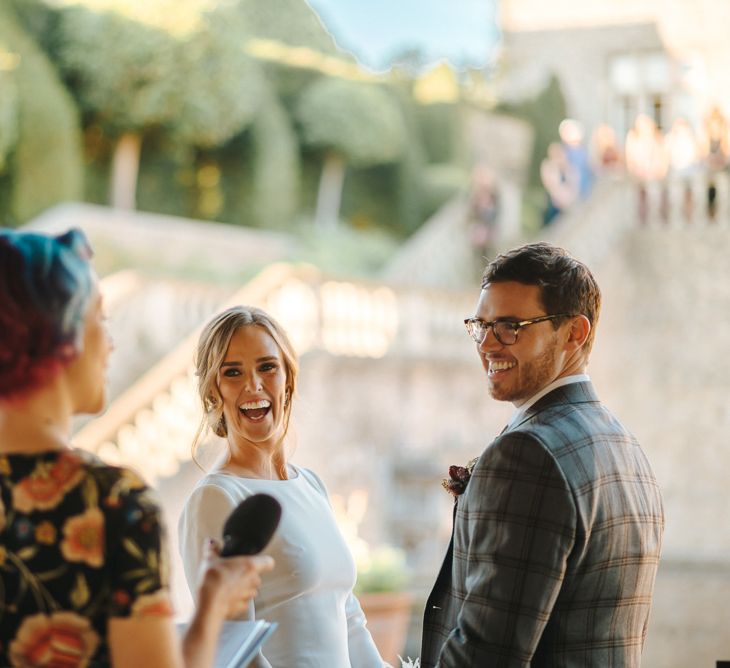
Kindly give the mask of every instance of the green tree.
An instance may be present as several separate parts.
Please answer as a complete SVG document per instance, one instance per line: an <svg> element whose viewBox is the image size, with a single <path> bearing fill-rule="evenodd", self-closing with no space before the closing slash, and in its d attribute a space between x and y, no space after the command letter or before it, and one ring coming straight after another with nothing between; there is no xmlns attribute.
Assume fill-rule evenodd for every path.
<svg viewBox="0 0 730 668"><path fill-rule="evenodd" d="M427 157L418 122L417 105L413 97L411 82L407 79L396 81L392 87L400 104L405 121L406 140L403 154L397 165L397 200L396 207L398 232L402 235L406 236L413 232L424 220L424 177Z"/></svg>
<svg viewBox="0 0 730 668"><path fill-rule="evenodd" d="M240 0L236 7L236 13L244 18L247 25L247 35L260 39L274 40L292 47L304 47L325 54L343 56L336 46L332 37L317 15L304 0L268 0L264 3L259 0Z"/></svg>
<svg viewBox="0 0 730 668"><path fill-rule="evenodd" d="M296 217L299 201L300 164L298 139L282 103L272 94L268 99L263 99L259 112L248 129L220 148L205 153L206 157L220 166L221 177L222 203L220 219L238 224L242 223L264 228L288 228Z"/></svg>
<svg viewBox="0 0 730 668"><path fill-rule="evenodd" d="M264 82L260 69L243 50L237 24L230 21L230 7L226 4L212 11L204 11L206 5L195 0L148 0L144 3L129 3L124 0L106 0L106 11L96 11L92 0L84 0L72 6L60 6L55 38L49 42L62 72L77 97L86 116L98 123L117 139L112 165L112 204L127 208L134 206L137 175L142 141L146 130L162 127L179 137L180 141L204 147L219 145L241 131L254 117Z"/></svg>
<svg viewBox="0 0 730 668"><path fill-rule="evenodd" d="M261 227L283 227L291 222L296 214L300 174L299 155L297 137L290 119L280 102L272 95L262 107L252 125L254 160L252 200L253 204L252 219L255 224Z"/></svg>
<svg viewBox="0 0 730 668"><path fill-rule="evenodd" d="M3 60L6 65L0 83L0 135L6 157L6 164L0 200L0 215L9 222L15 224L24 222L51 206L61 202L81 199L83 188L83 167L78 113L74 104L47 57L21 25L9 3L0 3L0 43L4 45Z"/></svg>
<svg viewBox="0 0 730 668"><path fill-rule="evenodd" d="M530 123L534 130L533 152L531 160L529 175L529 183L530 187L542 188L539 173L540 164L547 153L547 149L550 143L559 140L558 128L560 123L567 115L566 104L558 78L553 74L545 87L536 95L517 104L499 106L496 111L512 115L525 120Z"/></svg>
<svg viewBox="0 0 730 668"><path fill-rule="evenodd" d="M330 68L339 66L357 71L358 66L354 57L338 48L332 36L308 3L304 0L239 0L236 6L236 13L241 17L242 33L247 35L245 48L256 55L286 108L293 106L301 92L323 74L331 73Z"/></svg>
<svg viewBox="0 0 730 668"><path fill-rule="evenodd" d="M15 144L18 132L18 109L17 86L12 72L20 65L19 55L8 50L0 41L0 174L4 171L8 154Z"/></svg>
<svg viewBox="0 0 730 668"><path fill-rule="evenodd" d="M380 85L356 82L334 77L324 77L317 80L303 92L296 109L296 117L301 127L304 144L323 151L324 157L318 193L315 219L318 226L334 226L338 220L346 165L365 167L394 162L399 159L404 149L406 133L402 113L393 96Z"/></svg>

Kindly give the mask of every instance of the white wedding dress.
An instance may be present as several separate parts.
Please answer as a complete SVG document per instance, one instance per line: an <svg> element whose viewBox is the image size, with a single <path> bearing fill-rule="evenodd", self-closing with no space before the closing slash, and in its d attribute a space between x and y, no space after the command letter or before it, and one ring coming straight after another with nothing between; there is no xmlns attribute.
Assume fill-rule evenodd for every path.
<svg viewBox="0 0 730 668"><path fill-rule="evenodd" d="M274 557L276 564L273 571L265 574L255 604L255 617L278 623L278 627L264 645L263 654L273 668L381 668L384 664L365 625L366 621L359 603L352 592L356 577L356 569L350 552L337 526L323 483L312 471L290 466L290 480L265 480L245 478L224 472L211 473L198 482L186 504L179 522L179 543L188 583L192 591L198 572L204 539L210 537L221 538L223 525L229 514L242 500L256 493L266 493L276 498L282 505L281 522L265 553Z"/></svg>

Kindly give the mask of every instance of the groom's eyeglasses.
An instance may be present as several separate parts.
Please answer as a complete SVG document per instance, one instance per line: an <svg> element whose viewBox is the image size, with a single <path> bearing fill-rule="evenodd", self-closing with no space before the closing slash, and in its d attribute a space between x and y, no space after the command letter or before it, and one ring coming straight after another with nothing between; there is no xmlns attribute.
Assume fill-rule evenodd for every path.
<svg viewBox="0 0 730 668"><path fill-rule="evenodd" d="M465 319L464 321L468 334L477 344L481 344L486 337L489 328L491 328L496 339L500 344L509 346L517 343L519 330L524 327L541 322L566 317L572 317L572 314L554 314L518 321L505 320L487 321L474 317Z"/></svg>

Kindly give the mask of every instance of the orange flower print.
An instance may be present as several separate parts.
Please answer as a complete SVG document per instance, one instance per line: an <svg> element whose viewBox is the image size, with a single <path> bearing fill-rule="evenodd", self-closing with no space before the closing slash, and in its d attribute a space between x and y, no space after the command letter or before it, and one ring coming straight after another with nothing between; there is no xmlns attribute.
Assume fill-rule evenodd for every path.
<svg viewBox="0 0 730 668"><path fill-rule="evenodd" d="M81 514L68 519L63 527L64 539L60 546L62 554L69 562L84 562L95 568L101 567L103 563L105 534L104 533L104 516L98 508L91 508Z"/></svg>
<svg viewBox="0 0 730 668"><path fill-rule="evenodd" d="M82 468L83 462L76 454L69 452L61 454L54 462L40 462L31 475L25 478L15 485L13 492L13 505L19 512L28 513L36 509L41 510L52 509L58 505L67 491L71 489L83 478L84 472Z"/></svg>
<svg viewBox="0 0 730 668"><path fill-rule="evenodd" d="M121 471L120 485L129 490L135 490L145 488L145 481L133 470L124 468Z"/></svg>
<svg viewBox="0 0 730 668"><path fill-rule="evenodd" d="M9 476L11 472L11 468L8 460L6 456L0 456L0 474L4 475Z"/></svg>
<svg viewBox="0 0 730 668"><path fill-rule="evenodd" d="M174 613L170 599L169 592L165 589L160 589L153 593L141 596L133 603L131 614L134 617L171 617Z"/></svg>
<svg viewBox="0 0 730 668"><path fill-rule="evenodd" d="M120 589L115 591L112 596L114 603L121 607L126 607L130 602L131 598L128 592Z"/></svg>
<svg viewBox="0 0 730 668"><path fill-rule="evenodd" d="M5 563L7 556L7 551L5 547L4 546L0 546L0 566L1 566Z"/></svg>
<svg viewBox="0 0 730 668"><path fill-rule="evenodd" d="M55 543L57 533L55 527L48 521L42 521L35 527L35 538L38 543L50 545Z"/></svg>
<svg viewBox="0 0 730 668"><path fill-rule="evenodd" d="M146 485L137 473L129 469L123 468L120 471L120 477L112 487L108 496L103 500L104 506L112 508L119 508L122 504L119 496L126 494L130 491L144 489Z"/></svg>
<svg viewBox="0 0 730 668"><path fill-rule="evenodd" d="M2 501L2 499L0 499L0 532L5 528L6 524L6 516L5 507Z"/></svg>
<svg viewBox="0 0 730 668"><path fill-rule="evenodd" d="M90 660L99 644L99 636L91 627L87 619L70 612L56 612L51 615L39 614L26 618L21 625L15 639L10 643L9 654L11 665L15 668L45 667L84 668L90 664Z"/></svg>

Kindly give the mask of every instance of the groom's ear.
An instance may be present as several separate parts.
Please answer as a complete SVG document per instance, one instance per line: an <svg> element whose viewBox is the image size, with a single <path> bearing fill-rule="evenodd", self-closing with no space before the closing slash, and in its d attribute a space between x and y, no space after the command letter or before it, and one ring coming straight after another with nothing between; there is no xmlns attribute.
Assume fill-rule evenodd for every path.
<svg viewBox="0 0 730 668"><path fill-rule="evenodd" d="M584 345L591 331L591 324L588 318L582 314L573 316L570 321L570 328L568 332L568 337L566 342L569 348L578 349Z"/></svg>

